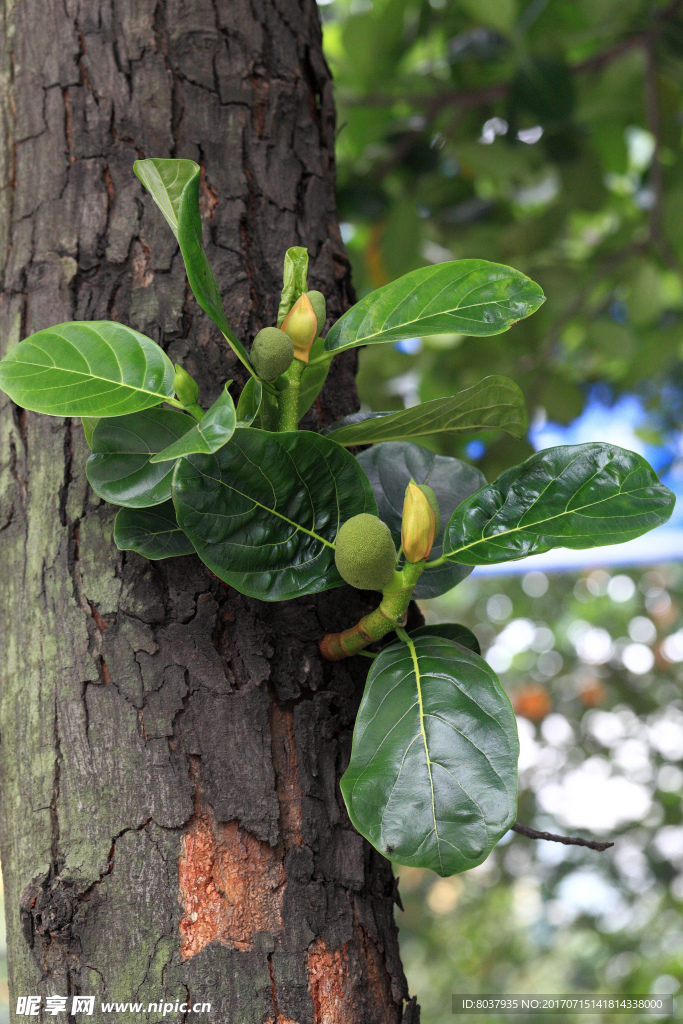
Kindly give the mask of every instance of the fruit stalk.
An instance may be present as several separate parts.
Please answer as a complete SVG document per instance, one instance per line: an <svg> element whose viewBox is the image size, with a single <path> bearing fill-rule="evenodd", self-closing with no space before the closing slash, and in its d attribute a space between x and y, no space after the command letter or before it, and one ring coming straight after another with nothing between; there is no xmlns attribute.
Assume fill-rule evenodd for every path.
<svg viewBox="0 0 683 1024"><path fill-rule="evenodd" d="M338 661L359 653L370 644L381 639L388 633L404 623L415 586L426 565L423 561L415 563L406 563L402 571L395 572L393 580L382 590L383 597L380 606L365 616L354 626L338 633L328 634L319 642L319 649L325 660Z"/></svg>
<svg viewBox="0 0 683 1024"><path fill-rule="evenodd" d="M301 378L305 367L304 363L295 358L283 375L288 385L278 392L279 416L278 431L297 431L299 418L299 394Z"/></svg>

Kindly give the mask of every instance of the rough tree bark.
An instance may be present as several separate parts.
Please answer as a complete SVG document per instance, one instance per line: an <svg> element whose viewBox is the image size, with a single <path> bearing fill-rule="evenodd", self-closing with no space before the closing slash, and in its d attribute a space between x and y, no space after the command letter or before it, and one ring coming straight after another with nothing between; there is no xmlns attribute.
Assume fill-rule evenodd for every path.
<svg viewBox="0 0 683 1024"><path fill-rule="evenodd" d="M392 872L349 825L337 786L367 665L321 663L315 640L367 610L357 592L338 592L280 605L258 604L223 586L192 557L155 564L114 550L111 511L89 492L83 471L87 452L80 423L27 414L5 402L1 421L0 612L2 627L2 699L0 710L1 855L6 887L11 995L94 994L96 1021L101 1000L212 1002L210 1019L247 1024L372 1024L416 1021L397 952ZM190 295L174 238L131 172L137 156L182 156L201 162L207 243L233 325L246 340L275 319L284 249L302 243L311 251L311 286L325 291L333 316L350 303L351 287L334 205L334 108L314 0L3 0L0 250L4 267L0 336L5 349L35 330L72 319L118 319L154 337L199 380L206 401L213 401L226 377L242 384L240 368ZM357 407L352 354L336 360L329 382L306 424L313 429Z"/></svg>

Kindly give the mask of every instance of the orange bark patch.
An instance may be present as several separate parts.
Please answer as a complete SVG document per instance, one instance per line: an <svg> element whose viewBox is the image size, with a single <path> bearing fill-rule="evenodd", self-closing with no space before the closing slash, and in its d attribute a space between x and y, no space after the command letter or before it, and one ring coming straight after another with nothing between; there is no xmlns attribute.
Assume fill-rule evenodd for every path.
<svg viewBox="0 0 683 1024"><path fill-rule="evenodd" d="M282 931L282 906L285 878L284 868L277 853L268 845L239 827L236 821L220 824L215 821L212 811L198 813L183 839L179 865L180 901L185 911L179 926L181 934L181 957L190 959L213 941L219 941L231 949L248 950L252 948L254 934L260 932L278 933Z"/></svg>
<svg viewBox="0 0 683 1024"><path fill-rule="evenodd" d="M153 282L154 275L149 266L150 260L150 253L148 249L140 243L136 242L133 246L132 253L132 259L134 279L133 284L134 288L146 288Z"/></svg>
<svg viewBox="0 0 683 1024"><path fill-rule="evenodd" d="M270 727L273 762L276 775L276 789L280 810L280 831L286 847L304 845L301 831L302 821L301 793L298 782L298 768L293 715L291 709L282 709L272 702L270 713Z"/></svg>
<svg viewBox="0 0 683 1024"><path fill-rule="evenodd" d="M347 951L346 945L340 949L328 949L324 939L319 938L308 951L308 961L309 984L314 1008L314 1024L347 1024L352 1018L352 995L350 990Z"/></svg>

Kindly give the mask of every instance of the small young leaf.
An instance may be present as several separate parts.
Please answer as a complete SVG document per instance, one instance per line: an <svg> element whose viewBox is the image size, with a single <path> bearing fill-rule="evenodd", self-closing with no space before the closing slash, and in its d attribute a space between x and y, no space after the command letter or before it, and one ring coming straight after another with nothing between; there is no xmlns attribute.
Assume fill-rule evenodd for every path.
<svg viewBox="0 0 683 1024"><path fill-rule="evenodd" d="M288 249L284 257L283 285L278 313L277 324L279 328L292 307L302 294L307 290L308 253L306 248L296 246Z"/></svg>
<svg viewBox="0 0 683 1024"><path fill-rule="evenodd" d="M651 466L639 455L605 442L553 448L537 453L520 466L512 468L459 505L446 526L443 550L444 556L466 565L489 564L515 560L556 547L580 549L623 542L639 536L666 522L673 511L676 496L659 482Z"/></svg>
<svg viewBox="0 0 683 1024"><path fill-rule="evenodd" d="M150 339L123 325L107 321L78 322L74 321L39 331L17 345L0 363L0 387L18 405L29 410L58 416L105 417L125 415L158 405L173 395L174 367L161 348Z"/></svg>
<svg viewBox="0 0 683 1024"><path fill-rule="evenodd" d="M195 455L179 460L173 478L173 499L180 527L188 534L200 557L215 574L242 593L268 601L281 601L343 585L334 563L334 541L341 523L361 512L376 513L376 504L369 484L357 461L343 448L314 433L300 431L273 434L253 428L236 430L230 442L213 455Z"/></svg>
<svg viewBox="0 0 683 1024"><path fill-rule="evenodd" d="M133 166L134 172L149 192L169 224L179 243L191 289L198 303L219 328L245 367L253 374L246 349L233 332L226 318L218 285L204 249L202 239L202 226L199 203L200 166L192 160L152 158L136 161Z"/></svg>
<svg viewBox="0 0 683 1024"><path fill-rule="evenodd" d="M514 382L502 376L489 376L474 386L454 396L438 399L393 413L353 414L333 425L325 434L345 446L400 440L446 432L454 434L471 433L493 429L501 429L519 438L524 437L529 424L522 392Z"/></svg>
<svg viewBox="0 0 683 1024"><path fill-rule="evenodd" d="M228 442L234 432L236 424L236 412L227 384L218 399L194 426L171 444L152 457L151 464L174 461L180 457L196 453L209 454L216 451Z"/></svg>
<svg viewBox="0 0 683 1024"><path fill-rule="evenodd" d="M93 434L92 453L86 462L86 475L94 491L101 497L114 504L135 508L149 507L170 500L173 464L152 465L152 457L192 429L194 420L183 413L171 410L154 408L124 417L101 418Z"/></svg>
<svg viewBox="0 0 683 1024"><path fill-rule="evenodd" d="M474 633L466 627L460 624L445 623L430 625L425 625L412 630L409 635L413 639L422 636L439 637L456 643L472 651L477 655L481 655L481 648L478 640Z"/></svg>
<svg viewBox="0 0 683 1024"><path fill-rule="evenodd" d="M259 412L261 405L263 393L263 388L261 382L254 377L250 377L243 389L238 400L236 411L237 426L242 427L247 427L253 424Z"/></svg>
<svg viewBox="0 0 683 1024"><path fill-rule="evenodd" d="M83 417L81 421L88 446L92 449L92 436L95 428L100 419L96 417Z"/></svg>
<svg viewBox="0 0 683 1024"><path fill-rule="evenodd" d="M515 717L508 697L487 663L470 650L440 637L421 636L383 649L372 664L355 725L350 764L341 781L341 790L353 825L379 851L398 864L430 868L445 877L481 864L515 820L518 744Z"/></svg>
<svg viewBox="0 0 683 1024"><path fill-rule="evenodd" d="M541 288L524 275L508 267L483 260L473 259L445 263L415 270L369 294L342 316L331 328L325 340L325 350L338 351L357 346L444 333L486 336L498 334L537 310L544 300Z"/></svg>
<svg viewBox="0 0 683 1024"><path fill-rule="evenodd" d="M167 501L148 509L121 508L117 514L114 526L114 540L119 550L132 550L151 560L194 554L194 549L190 541L178 526L172 501Z"/></svg>
<svg viewBox="0 0 683 1024"><path fill-rule="evenodd" d="M277 431L279 420L279 407L277 398L268 390L263 389L262 399L254 425L261 429L268 431Z"/></svg>
<svg viewBox="0 0 683 1024"><path fill-rule="evenodd" d="M398 549L401 542L401 521L405 489L412 478L418 484L428 484L434 491L440 508L442 523L447 522L452 510L484 484L485 479L479 470L457 459L438 455L412 442L387 442L362 452L357 457L371 484L378 504L379 516L389 527ZM438 596L448 591L464 579L471 570L454 562L447 562L441 565L425 569L418 581L414 594L415 598L422 599ZM436 536L430 559L435 560L442 553L443 527Z"/></svg>

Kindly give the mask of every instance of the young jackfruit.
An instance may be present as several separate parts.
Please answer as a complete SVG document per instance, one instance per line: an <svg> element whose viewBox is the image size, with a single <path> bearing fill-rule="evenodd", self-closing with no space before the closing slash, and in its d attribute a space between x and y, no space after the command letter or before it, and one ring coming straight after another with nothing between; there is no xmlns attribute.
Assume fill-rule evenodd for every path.
<svg viewBox="0 0 683 1024"><path fill-rule="evenodd" d="M317 334L320 335L326 320L326 301L324 296L320 291L314 290L306 293L310 301L317 319Z"/></svg>
<svg viewBox="0 0 683 1024"><path fill-rule="evenodd" d="M432 488L427 485L423 484L421 485L417 485L419 490L425 495L429 503L435 518L435 535L438 535L441 527L441 516L437 498Z"/></svg>
<svg viewBox="0 0 683 1024"><path fill-rule="evenodd" d="M335 560L338 571L345 581L356 588L364 590L382 590L392 580L395 570L396 550L389 528L377 516L366 513L361 513L346 521L339 530L336 540Z"/></svg>
<svg viewBox="0 0 683 1024"><path fill-rule="evenodd" d="M252 344L250 356L251 362L259 377L266 381L273 381L288 369L294 357L294 353L292 341L284 331L274 327L265 327L257 334Z"/></svg>

